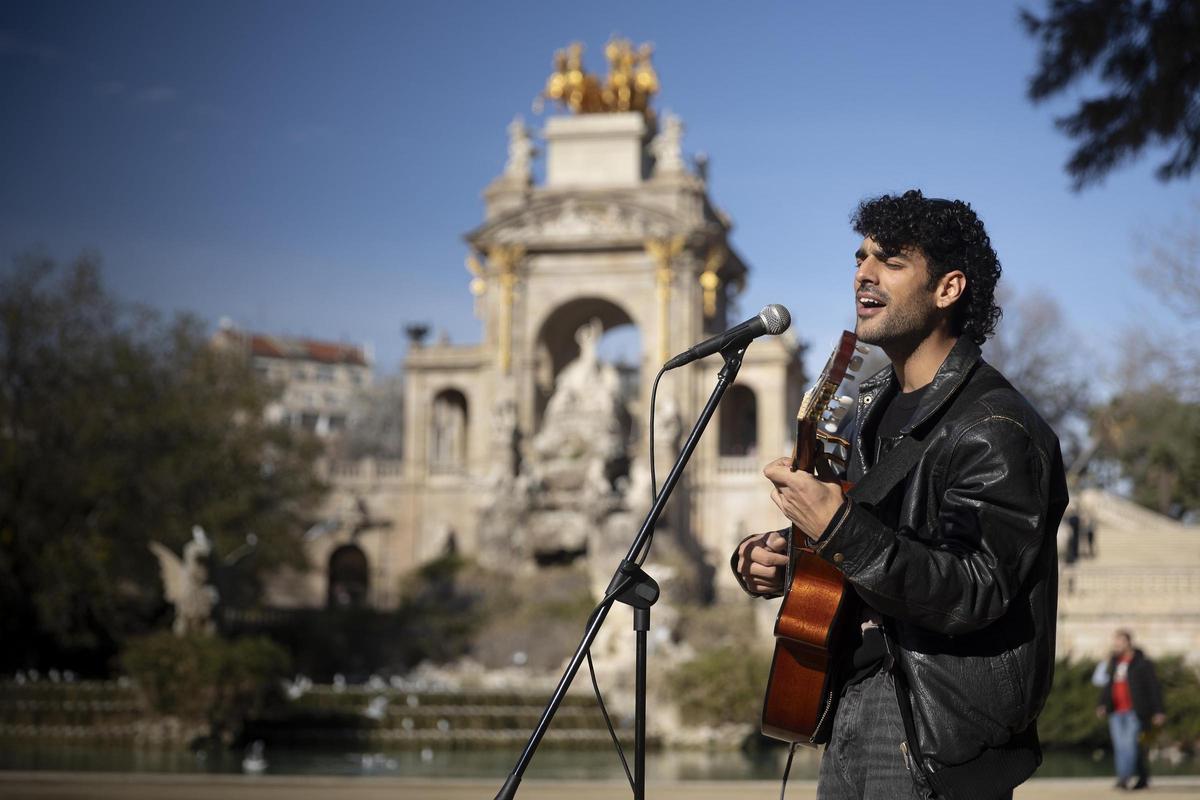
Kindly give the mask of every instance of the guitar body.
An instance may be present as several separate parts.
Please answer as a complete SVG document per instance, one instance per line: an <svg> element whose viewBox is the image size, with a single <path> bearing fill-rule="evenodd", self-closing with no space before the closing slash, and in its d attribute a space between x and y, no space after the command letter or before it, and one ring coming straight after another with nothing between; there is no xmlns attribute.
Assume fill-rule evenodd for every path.
<svg viewBox="0 0 1200 800"><path fill-rule="evenodd" d="M807 548L798 548L793 554L792 578L779 610L774 630L776 644L764 697L761 728L765 735L785 741L811 744L833 704L832 668L843 631L857 619L851 609L855 604L855 597L841 572Z"/></svg>
<svg viewBox="0 0 1200 800"><path fill-rule="evenodd" d="M857 598L842 573L807 547L798 545L806 539L793 525L791 562L784 594L774 628L776 644L764 697L761 728L765 735L791 743L812 744L834 704L836 688L832 678L845 632L857 622ZM813 390L805 399L798 417L798 430L792 468L812 471L822 451L818 430L822 413L846 373L857 341L852 333L846 332ZM850 484L841 483L845 492Z"/></svg>

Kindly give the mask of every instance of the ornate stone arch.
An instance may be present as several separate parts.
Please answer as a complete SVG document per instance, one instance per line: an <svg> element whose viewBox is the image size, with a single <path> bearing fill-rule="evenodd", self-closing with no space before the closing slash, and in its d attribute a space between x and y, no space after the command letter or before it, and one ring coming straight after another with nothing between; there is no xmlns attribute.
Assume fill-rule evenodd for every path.
<svg viewBox="0 0 1200 800"><path fill-rule="evenodd" d="M369 572L367 556L357 544L348 543L335 548L329 556L328 565L328 584L327 605L331 608L357 608L366 604L369 587Z"/></svg>
<svg viewBox="0 0 1200 800"><path fill-rule="evenodd" d="M550 346L552 367L555 374L566 364L578 355L578 347L574 340L574 333L582 325L594 318L599 319L605 331L625 325L632 325L641 335L644 327L622 298L603 291L591 291L557 303L545 309L534 327L536 331L535 341L540 345L546 343Z"/></svg>
<svg viewBox="0 0 1200 800"><path fill-rule="evenodd" d="M554 378L580 354L575 334L578 329L593 319L598 319L606 332L614 328L630 325L638 332L639 337L644 336L644 329L622 300L602 292L589 292L558 303L546 309L535 327L535 418L540 419L554 386ZM640 370L640 356L635 367Z"/></svg>

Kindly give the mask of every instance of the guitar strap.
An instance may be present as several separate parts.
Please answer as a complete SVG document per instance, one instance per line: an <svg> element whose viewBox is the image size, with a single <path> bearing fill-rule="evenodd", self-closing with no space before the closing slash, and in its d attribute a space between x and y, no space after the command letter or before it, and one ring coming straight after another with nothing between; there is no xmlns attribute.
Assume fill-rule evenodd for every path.
<svg viewBox="0 0 1200 800"><path fill-rule="evenodd" d="M982 361L977 361L964 380L964 384L937 414L906 436L863 476L847 493L856 503L867 506L877 506L898 485L905 480L927 449L928 443L941 428L937 422L955 419L953 411L964 409L990 391L1004 387L1008 384L998 372L990 370L978 376ZM785 568L784 586L790 586L793 579L796 559L791 559ZM790 526L781 530L788 544L788 550L792 553L794 527Z"/></svg>
<svg viewBox="0 0 1200 800"><path fill-rule="evenodd" d="M1005 387L1008 383L997 371L990 370L978 375L982 362L977 361L965 379L964 384L936 416L912 431L877 462L847 494L858 503L870 506L878 505L898 484L905 480L927 449L928 443L945 426L937 424L943 421L947 424L956 417L954 412L965 408L992 390Z"/></svg>

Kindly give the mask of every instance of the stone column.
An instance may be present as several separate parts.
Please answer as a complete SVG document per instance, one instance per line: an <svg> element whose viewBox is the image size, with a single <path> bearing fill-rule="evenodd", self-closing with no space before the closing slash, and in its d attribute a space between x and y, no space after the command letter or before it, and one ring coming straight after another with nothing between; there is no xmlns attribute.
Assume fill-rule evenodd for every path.
<svg viewBox="0 0 1200 800"><path fill-rule="evenodd" d="M670 356L670 328L671 284L673 277L673 262L683 250L685 239L681 234L668 239L650 239L645 242L645 248L655 262L655 267L658 326L657 345L658 364L663 364Z"/></svg>
<svg viewBox="0 0 1200 800"><path fill-rule="evenodd" d="M507 375L511 372L513 312L515 289L518 279L518 269L526 251L522 245L495 245L489 251L488 257L491 265L498 275L500 290L499 324L497 333L498 365L501 374Z"/></svg>

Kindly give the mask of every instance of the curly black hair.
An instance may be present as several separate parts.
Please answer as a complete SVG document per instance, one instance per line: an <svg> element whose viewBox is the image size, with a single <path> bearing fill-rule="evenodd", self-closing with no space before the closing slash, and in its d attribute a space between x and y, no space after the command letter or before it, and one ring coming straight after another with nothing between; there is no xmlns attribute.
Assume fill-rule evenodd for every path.
<svg viewBox="0 0 1200 800"><path fill-rule="evenodd" d="M961 270L967 278L964 296L958 303L952 321L956 334L966 336L981 346L993 332L1003 312L995 302L995 288L1001 274L1001 266L982 222L967 202L925 197L920 190L910 190L900 195L884 195L861 202L851 219L852 227L859 235L873 239L890 256L912 247L919 248L924 254L930 270L929 289L933 288L941 277L952 270Z"/></svg>

